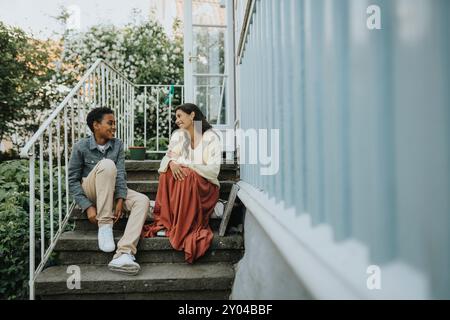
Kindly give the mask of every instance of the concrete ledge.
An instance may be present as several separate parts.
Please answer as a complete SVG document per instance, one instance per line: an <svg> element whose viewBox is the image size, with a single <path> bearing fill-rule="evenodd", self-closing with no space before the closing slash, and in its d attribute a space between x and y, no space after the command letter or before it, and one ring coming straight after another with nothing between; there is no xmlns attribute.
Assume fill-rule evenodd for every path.
<svg viewBox="0 0 450 320"><path fill-rule="evenodd" d="M73 294L55 295L46 295L41 297L42 300L229 300L230 290L225 290L209 291L203 290L201 291L186 291L158 292L136 293L118 294L114 293L102 294L89 294L77 295Z"/></svg>
<svg viewBox="0 0 450 320"><path fill-rule="evenodd" d="M98 251L97 232L93 231L81 232L83 231L70 231L62 234L58 242L55 247L55 251ZM216 232L211 245L211 249L218 250L244 250L244 245L242 235L234 235L219 237ZM138 251L165 250L173 250L168 238L158 237L150 238L140 239L138 246ZM114 232L116 241L120 240L123 233L121 232Z"/></svg>
<svg viewBox="0 0 450 320"><path fill-rule="evenodd" d="M125 167L127 172L130 171L156 171L159 169L160 165L160 161L158 160L148 160L142 161L126 160L125 163ZM237 164L221 164L221 171L235 171L239 168Z"/></svg>
<svg viewBox="0 0 450 320"><path fill-rule="evenodd" d="M96 265L107 265L112 259L113 253L105 253L98 250L96 251L61 251L57 252L58 265L81 265L85 264ZM146 251L140 250L136 255L137 263L185 263L184 252L173 250L154 250ZM209 249L205 254L194 263L199 264L218 262L224 262L234 264L241 260L243 255L244 251L235 249L229 250L225 250Z"/></svg>
<svg viewBox="0 0 450 320"><path fill-rule="evenodd" d="M156 193L157 191L159 182L157 181L150 181L146 180L148 181L129 181L127 182L128 188L138 192L147 194L150 193ZM236 182L234 181L221 181L220 184L220 190L221 194L230 192L233 184Z"/></svg>
<svg viewBox="0 0 450 320"><path fill-rule="evenodd" d="M69 294L73 295L94 294L106 294L111 293L116 294L157 292L188 291L223 291L231 288L234 277L234 271L231 264L221 263L212 263L210 264L196 264L192 265L184 264L142 264L140 273L136 276L128 276L115 273L108 270L106 266L80 265L81 284L81 289L68 290L67 285L67 280L69 275L67 272L67 266L61 266L51 267L43 271L38 277L35 284L37 295L50 295Z"/></svg>

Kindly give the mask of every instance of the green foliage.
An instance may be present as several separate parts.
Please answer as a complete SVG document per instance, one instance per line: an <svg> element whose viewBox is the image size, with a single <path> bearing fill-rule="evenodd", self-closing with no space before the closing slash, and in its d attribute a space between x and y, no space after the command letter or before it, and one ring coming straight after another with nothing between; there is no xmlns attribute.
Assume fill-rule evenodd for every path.
<svg viewBox="0 0 450 320"><path fill-rule="evenodd" d="M27 299L28 289L29 265L29 166L27 160L16 160L0 163L0 285L0 299ZM40 183L38 174L37 175L35 192L36 204L35 208L36 212L35 222L36 242L36 255L39 256L41 246L40 229L40 208L41 208L39 187ZM48 192L44 192L44 210L45 248L47 248L49 241L50 229L49 206L50 201ZM48 162L44 163L44 190L49 190L49 179ZM57 211L55 209L54 216L54 230L57 231L58 223ZM58 200L55 191L54 202L54 208L57 208ZM39 172L39 164L36 162L36 173ZM50 259L49 263L53 263L54 256ZM65 210L63 204L63 215L65 215ZM56 180L56 172L54 172L55 178ZM39 259L35 260L38 264Z"/></svg>
<svg viewBox="0 0 450 320"><path fill-rule="evenodd" d="M50 100L42 88L46 82L50 80L55 73L54 67L51 62L56 51L53 41L40 41L30 38L21 29L9 27L0 22L0 135L0 140L14 133L23 134L29 130L36 129L36 114L50 107ZM31 117L35 120L32 122L28 121Z"/></svg>
<svg viewBox="0 0 450 320"><path fill-rule="evenodd" d="M178 84L182 82L183 76L183 41L179 36L171 40L165 33L163 27L156 21L147 21L143 23L129 24L123 28L118 28L112 25L95 25L85 32L69 32L65 37L64 63L78 66L78 75L82 73L99 58L103 59L108 62L132 81L137 84Z"/></svg>

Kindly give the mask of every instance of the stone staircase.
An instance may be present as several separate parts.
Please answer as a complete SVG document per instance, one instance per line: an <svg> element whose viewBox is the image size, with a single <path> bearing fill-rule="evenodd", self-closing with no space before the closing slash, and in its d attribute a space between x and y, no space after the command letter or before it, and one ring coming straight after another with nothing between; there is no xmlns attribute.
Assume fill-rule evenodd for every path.
<svg viewBox="0 0 450 320"><path fill-rule="evenodd" d="M217 236L221 219L214 216L209 220L215 234L211 247L206 254L192 265L184 263L184 253L173 250L167 238L159 238L141 239L136 257L141 266L141 272L136 276L128 276L110 272L106 266L114 254L101 252L98 248L96 226L89 223L86 216L76 209L70 218L74 225L74 230L63 233L56 245L54 251L57 263L43 270L35 282L36 297L42 299L201 299L228 299L234 278L234 266L243 256L244 246L242 228L238 228L242 215L240 206L236 203L227 233L224 237ZM126 161L127 176L129 188L146 194L151 200L155 199L158 183L158 175L159 161ZM238 180L239 173L236 165L223 164L219 178L221 185L220 198L226 200L233 184ZM67 280L72 274L68 272L68 266L76 265L80 268L81 278L81 289L68 289ZM120 239L127 221L125 217L114 226L114 234L116 242ZM151 216L146 223L152 222Z"/></svg>

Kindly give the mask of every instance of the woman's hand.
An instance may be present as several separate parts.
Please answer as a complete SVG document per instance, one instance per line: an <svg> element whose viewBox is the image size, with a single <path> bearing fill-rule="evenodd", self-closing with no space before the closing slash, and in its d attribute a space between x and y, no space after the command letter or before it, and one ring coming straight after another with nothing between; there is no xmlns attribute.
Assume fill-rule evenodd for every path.
<svg viewBox="0 0 450 320"><path fill-rule="evenodd" d="M115 209L114 220L114 224L122 217L123 213L123 199L121 198L119 199L117 199L117 201Z"/></svg>
<svg viewBox="0 0 450 320"><path fill-rule="evenodd" d="M170 158L177 158L177 154L170 150L167 152L167 156Z"/></svg>
<svg viewBox="0 0 450 320"><path fill-rule="evenodd" d="M181 168L185 167L175 162L176 161L170 161L169 165L172 172L173 177L178 181L183 181L184 179L188 174Z"/></svg>

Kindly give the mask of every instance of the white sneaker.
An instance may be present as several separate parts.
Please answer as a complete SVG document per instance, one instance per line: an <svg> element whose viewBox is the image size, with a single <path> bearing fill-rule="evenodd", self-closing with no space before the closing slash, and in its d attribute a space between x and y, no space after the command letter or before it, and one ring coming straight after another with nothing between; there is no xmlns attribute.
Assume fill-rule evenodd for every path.
<svg viewBox="0 0 450 320"><path fill-rule="evenodd" d="M225 207L223 202L219 200L216 204L214 208L214 210L212 216L214 218L221 218L223 217L224 209Z"/></svg>
<svg viewBox="0 0 450 320"><path fill-rule="evenodd" d="M139 264L135 262L135 258L133 255L129 254L122 254L121 256L117 258L112 260L108 265L109 270L116 272L124 273L130 275L136 275L140 270L140 266Z"/></svg>
<svg viewBox="0 0 450 320"><path fill-rule="evenodd" d="M98 244L99 248L101 251L109 253L114 251L115 249L115 245L113 235L113 225L111 224L109 225L103 225L99 227L98 234Z"/></svg>
<svg viewBox="0 0 450 320"><path fill-rule="evenodd" d="M166 229L163 229L159 231L155 234L159 237L166 237Z"/></svg>

